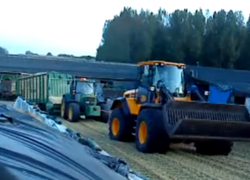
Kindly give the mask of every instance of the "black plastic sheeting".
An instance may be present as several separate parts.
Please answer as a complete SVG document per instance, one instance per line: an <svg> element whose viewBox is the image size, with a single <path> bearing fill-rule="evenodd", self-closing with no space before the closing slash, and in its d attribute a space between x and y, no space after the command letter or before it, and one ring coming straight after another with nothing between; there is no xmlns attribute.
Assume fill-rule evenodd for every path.
<svg viewBox="0 0 250 180"><path fill-rule="evenodd" d="M122 160L100 154L89 146L78 143L84 140L78 137L81 136L73 131L68 131L70 136L64 135L58 131L51 128L40 122L36 119L28 115L19 112L13 109L12 107L0 104L0 162L19 180L125 180L129 169L127 163ZM73 136L76 140L72 139Z"/></svg>
<svg viewBox="0 0 250 180"><path fill-rule="evenodd" d="M47 71L55 71L77 75L84 76L91 78L113 79L117 79L134 80L136 76L136 66L127 65L119 64L112 64L99 62L77 61L71 60L73 61L67 60L60 60L60 58L51 59L47 58L43 58L31 57L27 58L23 57L7 55L0 55L0 70L7 71L19 72L32 73Z"/></svg>

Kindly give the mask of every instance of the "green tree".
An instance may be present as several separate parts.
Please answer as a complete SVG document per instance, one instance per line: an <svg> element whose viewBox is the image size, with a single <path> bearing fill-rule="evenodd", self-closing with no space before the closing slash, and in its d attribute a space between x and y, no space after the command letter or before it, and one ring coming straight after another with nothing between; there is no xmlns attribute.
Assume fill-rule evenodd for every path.
<svg viewBox="0 0 250 180"><path fill-rule="evenodd" d="M202 54L204 37L205 29L205 18L203 14L202 10L196 10L194 14L189 13L188 18L189 16L188 23L186 24L190 24L186 27L188 27L186 36L186 41L184 45L184 48L185 58L184 62L191 65L194 65L201 60L201 56Z"/></svg>
<svg viewBox="0 0 250 180"><path fill-rule="evenodd" d="M48 52L46 56L53 56L51 52Z"/></svg>
<svg viewBox="0 0 250 180"><path fill-rule="evenodd" d="M170 37L168 32L169 24L169 16L167 12L163 9L159 9L158 14L155 15L155 21L153 25L154 27L155 32L153 35L152 40L152 44L151 59L174 59L172 51L173 46L172 46Z"/></svg>
<svg viewBox="0 0 250 180"><path fill-rule="evenodd" d="M241 31L242 31L241 36L242 47L241 49L239 58L237 62L236 63L236 68L239 69L246 69L250 70L250 53L249 49L250 35L250 15L246 24L246 28L242 28Z"/></svg>
<svg viewBox="0 0 250 180"><path fill-rule="evenodd" d="M243 45L242 41L244 37L244 20L243 16L241 12L237 12L229 11L228 13L222 10L214 13L213 17L210 17L207 22L206 27L205 39L203 53L204 51L204 57L203 64L206 65L217 67L230 68L234 68L234 65L239 57Z"/></svg>
<svg viewBox="0 0 250 180"><path fill-rule="evenodd" d="M0 48L0 55L5 55L9 54L7 50L5 48L1 47Z"/></svg>
<svg viewBox="0 0 250 180"><path fill-rule="evenodd" d="M130 8L124 8L124 9L119 16L115 16L113 20L109 21L106 21L103 30L103 36L101 44L97 50L97 60L113 61L134 63L140 61L147 59L150 59L153 46L153 38L156 32L156 22L157 24L156 16L152 12L140 10L142 11L138 14L137 11Z"/></svg>
<svg viewBox="0 0 250 180"><path fill-rule="evenodd" d="M130 9L128 9L124 8L124 11L120 13L120 16L115 16L113 20L109 21L106 21L103 30L103 35L101 45L98 47L97 52L97 60L111 61L118 62L132 62L130 61L129 42L129 33L131 17L130 16Z"/></svg>
<svg viewBox="0 0 250 180"><path fill-rule="evenodd" d="M250 39L250 19L246 26L244 23L244 19L242 12L238 12L221 10L210 15L209 11L204 12L200 9L192 13L186 9L182 10L177 10L172 13L168 13L163 9L159 9L158 13L154 14L152 12L142 10L139 12L131 8L124 8L119 15L115 16L112 20L106 21L103 28L103 34L101 43L97 50L97 60L120 62L135 63L139 61L145 61L151 59L157 59L180 62L183 62L187 64L194 65L198 62L202 65L208 66L228 68L250 68L250 59L250 55L247 44Z"/></svg>

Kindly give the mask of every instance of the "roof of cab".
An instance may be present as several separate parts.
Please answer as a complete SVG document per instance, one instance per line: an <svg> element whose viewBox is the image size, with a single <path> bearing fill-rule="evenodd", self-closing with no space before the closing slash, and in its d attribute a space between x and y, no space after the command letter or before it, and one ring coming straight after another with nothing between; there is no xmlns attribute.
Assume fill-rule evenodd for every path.
<svg viewBox="0 0 250 180"><path fill-rule="evenodd" d="M169 65L176 66L185 66L185 64L181 63L170 62L162 60L153 60L151 61L139 62L138 64L139 66L148 65L154 65L158 63L159 64Z"/></svg>

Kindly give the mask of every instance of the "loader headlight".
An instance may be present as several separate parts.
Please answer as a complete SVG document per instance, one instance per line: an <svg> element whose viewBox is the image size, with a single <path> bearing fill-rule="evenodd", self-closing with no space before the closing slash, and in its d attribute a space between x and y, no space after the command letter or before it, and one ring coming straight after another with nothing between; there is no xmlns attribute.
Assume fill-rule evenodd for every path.
<svg viewBox="0 0 250 180"><path fill-rule="evenodd" d="M84 102L87 104L90 104L90 102L88 101Z"/></svg>
<svg viewBox="0 0 250 180"><path fill-rule="evenodd" d="M204 95L208 96L209 95L209 91L205 91L204 94Z"/></svg>
<svg viewBox="0 0 250 180"><path fill-rule="evenodd" d="M155 87L154 86L150 86L152 87L149 87L150 92L151 91L155 91Z"/></svg>

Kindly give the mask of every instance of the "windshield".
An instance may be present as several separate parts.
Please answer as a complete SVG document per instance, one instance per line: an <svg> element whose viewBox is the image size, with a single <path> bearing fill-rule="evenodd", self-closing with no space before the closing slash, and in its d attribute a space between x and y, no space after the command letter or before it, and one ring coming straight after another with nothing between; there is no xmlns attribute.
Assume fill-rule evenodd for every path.
<svg viewBox="0 0 250 180"><path fill-rule="evenodd" d="M94 83L90 82L78 81L76 87L76 91L77 93L90 94L94 94Z"/></svg>
<svg viewBox="0 0 250 180"><path fill-rule="evenodd" d="M157 66L156 74L156 78L157 82L160 80L165 84L167 88L170 92L170 93L174 93L183 94L184 92L184 80L183 69L176 66Z"/></svg>

